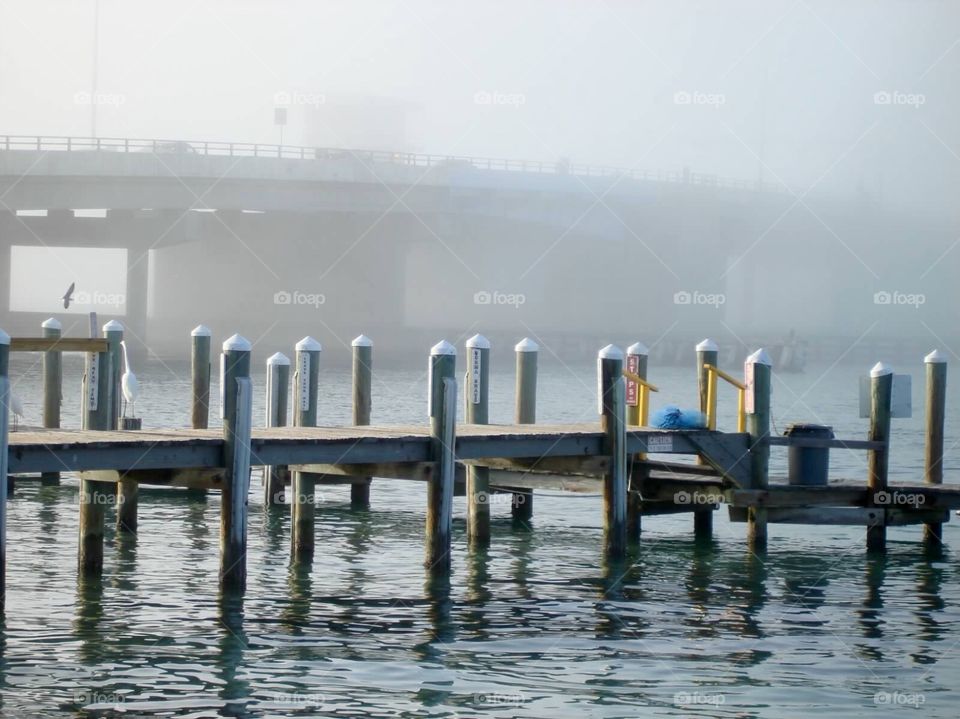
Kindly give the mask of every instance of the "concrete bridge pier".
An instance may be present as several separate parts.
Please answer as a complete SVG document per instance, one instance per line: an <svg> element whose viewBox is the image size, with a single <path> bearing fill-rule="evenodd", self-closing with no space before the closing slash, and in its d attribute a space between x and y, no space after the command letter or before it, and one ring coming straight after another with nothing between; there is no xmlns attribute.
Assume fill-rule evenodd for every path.
<svg viewBox="0 0 960 719"><path fill-rule="evenodd" d="M131 250L127 252L126 284L125 297L126 314L124 324L127 331L127 341L134 355L147 354L148 342L148 322L147 311L149 292L149 250Z"/></svg>

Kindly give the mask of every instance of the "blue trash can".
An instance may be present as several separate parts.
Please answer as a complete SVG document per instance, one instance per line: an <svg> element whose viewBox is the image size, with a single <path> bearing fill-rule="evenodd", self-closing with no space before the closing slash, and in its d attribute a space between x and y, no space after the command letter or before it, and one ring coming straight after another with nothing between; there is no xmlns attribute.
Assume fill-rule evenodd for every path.
<svg viewBox="0 0 960 719"><path fill-rule="evenodd" d="M789 485L820 486L828 484L829 474L829 448L790 446L788 452L788 481ZM783 434L788 437L824 439L830 439L834 438L832 427L823 425L806 423L795 423L788 426Z"/></svg>

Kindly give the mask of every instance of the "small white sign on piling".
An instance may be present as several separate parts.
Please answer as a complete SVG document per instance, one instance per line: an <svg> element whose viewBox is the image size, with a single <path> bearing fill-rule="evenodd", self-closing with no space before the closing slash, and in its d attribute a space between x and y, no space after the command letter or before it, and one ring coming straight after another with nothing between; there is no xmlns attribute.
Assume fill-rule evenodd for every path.
<svg viewBox="0 0 960 719"><path fill-rule="evenodd" d="M471 348L471 400L473 404L480 404L481 400L481 380L482 358L482 350L478 347Z"/></svg>
<svg viewBox="0 0 960 719"><path fill-rule="evenodd" d="M87 394L86 402L87 410L95 412L98 408L99 382L99 353L89 353L89 371L86 388Z"/></svg>
<svg viewBox="0 0 960 719"><path fill-rule="evenodd" d="M298 370L299 386L299 410L302 412L308 411L310 407L310 356L307 350L299 353L299 366Z"/></svg>

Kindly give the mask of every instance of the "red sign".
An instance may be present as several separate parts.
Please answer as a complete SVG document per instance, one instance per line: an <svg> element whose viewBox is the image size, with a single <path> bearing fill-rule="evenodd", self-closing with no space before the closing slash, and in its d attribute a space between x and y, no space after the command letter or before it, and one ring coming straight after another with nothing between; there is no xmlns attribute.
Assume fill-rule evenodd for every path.
<svg viewBox="0 0 960 719"><path fill-rule="evenodd" d="M629 406L638 406L639 402L639 386L637 382L628 378L626 385L626 404ZM640 355L627 355L627 370L633 374L637 374L639 370L639 365Z"/></svg>

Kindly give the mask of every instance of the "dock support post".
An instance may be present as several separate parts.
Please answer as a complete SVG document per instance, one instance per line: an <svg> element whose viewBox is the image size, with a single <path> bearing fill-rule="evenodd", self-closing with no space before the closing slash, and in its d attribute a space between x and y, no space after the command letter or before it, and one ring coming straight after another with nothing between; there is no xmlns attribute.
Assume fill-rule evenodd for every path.
<svg viewBox="0 0 960 719"><path fill-rule="evenodd" d="M456 364L456 350L449 342L442 341L431 348L429 363L429 407L432 457L438 469L429 476L426 524L426 566L432 574L448 575L451 565L450 555L452 524L452 512L455 472Z"/></svg>
<svg viewBox="0 0 960 719"><path fill-rule="evenodd" d="M744 365L747 393L746 415L750 446L751 489L766 489L769 481L769 446L768 442L771 420L771 393L772 363L767 353L761 348L747 358ZM750 507L748 513L748 541L752 549L757 550L765 549L767 542L767 510L763 507Z"/></svg>
<svg viewBox="0 0 960 719"><path fill-rule="evenodd" d="M191 331L192 342L191 359L192 389L191 414L191 427L195 429L207 429L209 420L209 405L211 366L211 330L203 325L199 325Z"/></svg>
<svg viewBox="0 0 960 719"><path fill-rule="evenodd" d="M515 413L514 418L515 424L534 424L536 420L536 410L538 359L539 348L536 342L529 338L524 338L515 346L516 364ZM525 523L531 521L533 514L533 489L518 489L512 493L511 511L514 520Z"/></svg>
<svg viewBox="0 0 960 719"><path fill-rule="evenodd" d="M371 420L372 394L372 363L373 343L371 339L361 334L352 341L352 420L354 425L361 426L369 425ZM351 507L365 509L369 507L370 501L370 489L372 478L368 477L351 485Z"/></svg>
<svg viewBox="0 0 960 719"><path fill-rule="evenodd" d="M48 428L60 428L61 420L62 390L62 352L54 350L44 353L42 361L43 395L43 427ZM50 318L42 323L42 336L47 339L60 339L62 332L62 325L56 318ZM58 485L60 481L60 472L43 472L41 476L41 485Z"/></svg>
<svg viewBox="0 0 960 719"><path fill-rule="evenodd" d="M319 359L322 347L314 338L307 336L297 343L296 348L294 378L294 426L316 426L317 415L319 367ZM309 559L313 554L315 542L315 484L308 474L294 471L291 483L291 551L294 559Z"/></svg>
<svg viewBox="0 0 960 719"><path fill-rule="evenodd" d="M104 516L105 505L112 499L99 482L81 478L79 496L79 535L78 564L80 575L95 576L101 575L103 564ZM110 427L112 370L111 363L111 352L87 353L86 360L81 414L83 421L83 429L107 431ZM95 336L95 324L91 329L91 334Z"/></svg>
<svg viewBox="0 0 960 719"><path fill-rule="evenodd" d="M10 336L0 329L0 613L5 608L6 543L8 471L8 465L9 419L11 411L10 404L9 357Z"/></svg>
<svg viewBox="0 0 960 719"><path fill-rule="evenodd" d="M700 411L706 415L708 410L710 373L704 368L706 363L717 367L719 352L717 344L712 339L704 339L696 347L698 388L700 403ZM713 514L714 510L712 506L694 511L694 534L697 539L709 538L712 534ZM698 457L698 463L703 464L703 457Z"/></svg>
<svg viewBox="0 0 960 719"><path fill-rule="evenodd" d="M879 361L870 371L871 403L870 425L868 440L882 442L886 445L881 449L868 450L868 506L877 506L877 495L886 492L888 475L889 441L891 418L893 369ZM885 521L867 527L867 550L884 550L886 545L886 527ZM885 518L886 511L881 507L879 514Z"/></svg>
<svg viewBox="0 0 960 719"><path fill-rule="evenodd" d="M627 516L627 487L625 385L622 374L624 358L623 350L613 345L608 345L598 352L598 385L601 393L599 399L601 419L601 429L604 435L604 450L610 459L609 471L604 474L603 498L604 512L605 550L608 557L616 559L625 555L627 543L626 522Z"/></svg>
<svg viewBox="0 0 960 719"><path fill-rule="evenodd" d="M120 344L124 337L124 327L118 320L111 320L102 327L103 337L108 340L108 350L110 357L110 372L108 384L109 410L107 429L114 430L118 429L122 396L121 389L121 381L122 369L121 357L122 349Z"/></svg>
<svg viewBox="0 0 960 719"><path fill-rule="evenodd" d="M924 357L926 369L926 423L925 468L924 480L927 485L942 485L943 476L944 428L945 414L947 371L947 360L944 354L935 350ZM923 535L925 543L935 546L942 544L942 523L925 523Z"/></svg>
<svg viewBox="0 0 960 719"><path fill-rule="evenodd" d="M252 384L250 378L250 364L251 344L244 338L235 334L223 344L223 374L222 378L224 455L226 474L222 490L220 546L220 583L222 588L243 590L246 580L247 513L250 478L251 427L252 421Z"/></svg>
<svg viewBox="0 0 960 719"><path fill-rule="evenodd" d="M483 335L477 334L466 341L467 355L467 371L464 389L465 423L486 425L489 421L489 366L491 350L491 344ZM472 546L481 547L488 545L490 540L490 501L489 468L470 466L467 470L466 485L468 538Z"/></svg>
<svg viewBox="0 0 960 719"><path fill-rule="evenodd" d="M290 359L279 351L266 360L267 374L266 401L266 427L282 427L287 425L289 383L290 379ZM263 502L265 507L274 507L284 504L284 475L287 470L285 466L264 466L263 471Z"/></svg>
<svg viewBox="0 0 960 719"><path fill-rule="evenodd" d="M636 543L640 538L642 527L641 505L642 491L647 472L640 466L630 468L627 504L627 537L629 543ZM648 421L646 402L647 393L638 385L633 392L627 392L626 402L627 426L641 426ZM627 370L646 381L647 375L649 350L644 344L637 342L629 347L626 352ZM641 462L647 458L644 452L635 456Z"/></svg>

